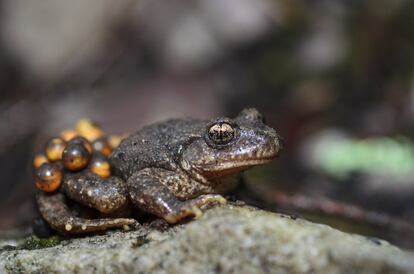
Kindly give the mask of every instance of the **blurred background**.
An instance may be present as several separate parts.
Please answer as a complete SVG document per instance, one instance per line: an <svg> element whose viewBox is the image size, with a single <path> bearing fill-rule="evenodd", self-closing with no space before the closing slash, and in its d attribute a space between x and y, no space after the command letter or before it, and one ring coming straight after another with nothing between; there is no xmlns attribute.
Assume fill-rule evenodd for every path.
<svg viewBox="0 0 414 274"><path fill-rule="evenodd" d="M284 140L285 149L281 158L270 166L255 169L247 174L247 184L275 210L282 211L279 192L302 195L316 201L335 200L414 223L414 2L406 0L387 1L291 0L193 0L189 1L131 0L30 0L0 0L0 231L27 227L35 214L33 195L34 185L31 175L32 156L44 146L46 139L73 125L80 117L88 117L98 122L107 132L116 133L132 132L149 123L171 117L209 118L220 115L236 115L243 107L256 107L265 115L268 124L277 129ZM412 234L405 235L391 230L366 227L363 221L341 221L330 217L304 213L293 208L290 212L346 230L386 239L408 248L414 248Z"/></svg>

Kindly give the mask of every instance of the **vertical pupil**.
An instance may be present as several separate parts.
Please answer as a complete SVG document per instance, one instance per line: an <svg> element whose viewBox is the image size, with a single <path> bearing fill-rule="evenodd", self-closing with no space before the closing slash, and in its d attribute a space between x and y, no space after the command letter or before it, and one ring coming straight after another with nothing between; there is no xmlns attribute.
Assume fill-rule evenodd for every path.
<svg viewBox="0 0 414 274"><path fill-rule="evenodd" d="M209 134L209 135L212 140L218 143L225 143L231 141L234 136L233 128L229 125L225 123L219 123L211 127Z"/></svg>

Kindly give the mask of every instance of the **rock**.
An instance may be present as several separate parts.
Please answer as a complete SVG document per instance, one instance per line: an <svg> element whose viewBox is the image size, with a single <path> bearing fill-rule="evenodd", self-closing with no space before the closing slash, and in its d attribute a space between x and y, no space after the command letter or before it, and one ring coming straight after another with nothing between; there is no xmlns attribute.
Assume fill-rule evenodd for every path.
<svg viewBox="0 0 414 274"><path fill-rule="evenodd" d="M161 231L148 226L129 232L118 231L102 235L64 240L54 247L32 250L5 250L0 255L0 273L353 273L414 273L414 255L383 241L345 233L326 226L287 216L259 210L249 207L227 205L210 209L199 219Z"/></svg>

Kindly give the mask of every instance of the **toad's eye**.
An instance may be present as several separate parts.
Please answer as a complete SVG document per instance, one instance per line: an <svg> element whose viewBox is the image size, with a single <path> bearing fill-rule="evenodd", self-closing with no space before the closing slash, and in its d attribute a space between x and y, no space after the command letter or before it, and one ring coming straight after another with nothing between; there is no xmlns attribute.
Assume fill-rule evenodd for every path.
<svg viewBox="0 0 414 274"><path fill-rule="evenodd" d="M210 140L217 144L226 144L233 140L235 136L235 128L231 125L229 123L223 122L219 122L214 124L208 129L208 136Z"/></svg>

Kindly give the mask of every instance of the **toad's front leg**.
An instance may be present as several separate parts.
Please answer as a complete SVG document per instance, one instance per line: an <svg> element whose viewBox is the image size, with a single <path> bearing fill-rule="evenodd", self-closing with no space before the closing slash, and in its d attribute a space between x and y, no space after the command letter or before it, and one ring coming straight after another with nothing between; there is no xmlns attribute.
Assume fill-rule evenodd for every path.
<svg viewBox="0 0 414 274"><path fill-rule="evenodd" d="M64 195L58 192L51 194L42 192L38 192L36 197L39 209L42 216L54 230L58 231L64 234L79 234L106 230L112 228L121 228L128 225L133 225L137 223L134 219L120 218L84 219L73 215L68 208L66 204Z"/></svg>
<svg viewBox="0 0 414 274"><path fill-rule="evenodd" d="M175 172L157 168L146 168L136 173L129 178L127 182L127 186L129 191L131 201L138 207L144 211L155 215L166 220L168 223L175 223L187 217L199 217L202 213L200 208L213 204L223 204L227 201L220 195L209 194L201 195L196 198L187 200L180 199L173 193L172 188L176 192L184 191L185 186L190 183L188 176L179 176Z"/></svg>

